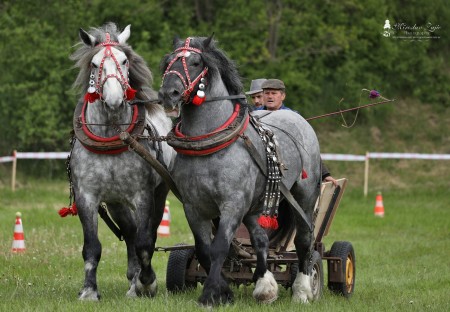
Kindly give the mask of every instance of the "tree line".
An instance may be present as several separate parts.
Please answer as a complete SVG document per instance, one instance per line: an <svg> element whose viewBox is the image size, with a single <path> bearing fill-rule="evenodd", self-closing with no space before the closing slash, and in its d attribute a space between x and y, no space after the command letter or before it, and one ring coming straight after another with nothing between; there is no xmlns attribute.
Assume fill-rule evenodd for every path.
<svg viewBox="0 0 450 312"><path fill-rule="evenodd" d="M45 0L4 0L0 5L0 70L0 155L8 155L15 149L26 151L68 151L73 110L79 96L70 88L77 74L69 58L78 40L78 29L100 26L106 22L113 21L121 28L131 24L130 44L147 62L155 77L154 88L158 90L161 80L159 64L162 57L171 51L173 36L208 36L213 33L219 44L238 65L246 90L254 78L281 78L287 86L287 105L308 117L336 110L338 103L344 98L339 107L346 108L360 102L360 90L364 88L377 89L387 97L414 97L429 105L449 106L449 66L448 61L450 30L448 26L450 7L442 0L423 1L417 0L407 4L403 1L348 0L328 1L303 0L238 0L230 1L208 0L127 0L69 0L64 2ZM362 119L371 122L371 112L361 112ZM390 33L386 36L385 21L390 20Z"/></svg>

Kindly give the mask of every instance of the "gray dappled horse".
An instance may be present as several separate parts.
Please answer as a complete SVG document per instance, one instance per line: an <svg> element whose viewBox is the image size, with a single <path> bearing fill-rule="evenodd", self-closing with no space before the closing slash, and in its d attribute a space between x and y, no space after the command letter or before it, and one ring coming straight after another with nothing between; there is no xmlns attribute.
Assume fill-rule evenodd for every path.
<svg viewBox="0 0 450 312"><path fill-rule="evenodd" d="M84 285L79 294L80 300L98 300L100 296L97 287L96 272L101 256L102 247L98 237L98 223L99 205L106 203L109 214L119 228L127 247L128 266L127 275L130 285L126 296L154 296L156 292L156 277L151 264L157 233L157 227L161 221L168 188L159 175L140 157L121 142L118 135L120 131L126 131L136 138L152 131L164 136L172 127L171 120L167 118L161 106L156 104L141 104L156 98L156 92L151 89L152 75L145 62L126 42L130 35L130 25L120 33L115 24L109 23L100 28L91 28L89 32L80 29L79 33L81 40L78 50L71 56L80 70L74 85L84 93L74 114L74 127L76 138L73 142L73 147L70 159L70 170L75 202L83 229L84 239L83 252L85 277ZM159 159L168 166L173 161L174 150L165 143L160 145L142 140L140 142L154 155L159 155Z"/></svg>
<svg viewBox="0 0 450 312"><path fill-rule="evenodd" d="M164 74L159 96L166 109L179 109L180 120L172 133L178 140L168 142L178 151L172 173L183 198L184 210L195 239L195 251L200 263L208 273L199 302L207 306L233 301L233 294L220 270L228 254L230 245L237 228L243 222L249 231L258 259L253 279L256 284L253 296L260 302L271 302L277 298L278 286L266 264L268 244L268 237L257 221L262 209L266 183L266 178L245 146L244 138L249 138L262 158L266 161L265 148L257 131L248 122L248 115L240 113L245 105L240 99L243 88L234 63L218 48L212 38L194 37L182 41L175 37L174 52L165 56L161 63L161 69ZM274 112L260 111L252 112L264 126L273 131L278 142L278 148L284 167L282 180L311 220L314 206L319 194L320 176L320 154L318 141L312 127L299 115L286 109ZM295 244L299 261L299 273L293 285L293 300L304 302L312 299L309 261L312 253L313 234L298 211L292 208L296 229ZM235 124L239 130L234 137L225 142L221 140L222 134ZM213 240L211 220L215 222ZM302 179L302 169L309 177Z"/></svg>

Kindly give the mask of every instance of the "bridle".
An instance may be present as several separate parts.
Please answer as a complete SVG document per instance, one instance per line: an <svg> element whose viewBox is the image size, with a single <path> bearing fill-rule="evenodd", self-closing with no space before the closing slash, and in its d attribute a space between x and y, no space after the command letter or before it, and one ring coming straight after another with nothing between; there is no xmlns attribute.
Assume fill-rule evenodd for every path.
<svg viewBox="0 0 450 312"><path fill-rule="evenodd" d="M163 75L161 87L163 86L164 82L166 76L170 74L174 74L178 76L183 84L184 90L182 94L182 98L185 103L189 103L190 96L195 87L199 84L199 89L196 95L192 100L192 104L199 105L203 103L205 99L205 95L204 90L205 86L204 84L205 80L204 78L208 71L208 67L204 68L195 79L191 80L189 72L186 61L186 57L190 56L192 52L202 54L201 50L190 46L191 37L189 37L185 40L185 44L182 47L175 49L173 53L176 53L175 57L171 60L166 69ZM181 58L185 76L183 76L180 72L175 70L170 70L173 64ZM200 85L199 82L204 82Z"/></svg>
<svg viewBox="0 0 450 312"><path fill-rule="evenodd" d="M89 124L86 120L86 111L89 104L94 102L99 99L103 101L103 87L107 80L111 78L117 79L122 86L124 100L129 103L135 96L136 91L130 85L124 75L118 61L111 48L120 45L120 43L111 41L110 34L106 32L106 40L95 47L101 46L105 48L102 59L98 68L97 78L91 70L89 86L84 98L84 102L79 102L75 110L73 126L75 136L87 150L99 154L117 154L128 150L128 146L120 139L119 134L109 137L104 137L94 134L88 127ZM132 105L132 119L127 129L124 131L136 138L142 135L146 122L145 123L146 110L144 105ZM114 62L118 73L110 74L103 77L103 66L107 58L111 58ZM104 126L114 126L119 129L117 124L97 124ZM127 62L127 70L130 65Z"/></svg>
<svg viewBox="0 0 450 312"><path fill-rule="evenodd" d="M124 98L126 101L130 101L134 98L136 91L129 84L123 73L119 63L112 50L111 47L120 45L120 42L111 41L109 33L106 33L106 40L103 42L96 45L96 46L101 46L105 48L102 59L99 66L98 71L97 77L91 72L88 90L85 96L85 101L91 103L98 99L103 99L103 87L107 80L111 78L117 79L121 85L124 92ZM117 70L119 74L115 73L106 75L103 79L103 69L104 63L107 58L111 58L114 62ZM129 67L129 63L127 61L127 68Z"/></svg>

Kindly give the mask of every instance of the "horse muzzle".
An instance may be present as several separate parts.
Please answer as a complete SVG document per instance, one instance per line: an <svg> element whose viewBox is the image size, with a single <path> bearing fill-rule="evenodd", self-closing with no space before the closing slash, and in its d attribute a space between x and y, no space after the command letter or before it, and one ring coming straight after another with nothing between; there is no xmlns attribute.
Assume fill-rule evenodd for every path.
<svg viewBox="0 0 450 312"><path fill-rule="evenodd" d="M174 87L166 87L164 86L159 90L158 95L159 102L163 104L165 110L173 110L178 109L180 108L183 101L182 96L182 92L178 89Z"/></svg>

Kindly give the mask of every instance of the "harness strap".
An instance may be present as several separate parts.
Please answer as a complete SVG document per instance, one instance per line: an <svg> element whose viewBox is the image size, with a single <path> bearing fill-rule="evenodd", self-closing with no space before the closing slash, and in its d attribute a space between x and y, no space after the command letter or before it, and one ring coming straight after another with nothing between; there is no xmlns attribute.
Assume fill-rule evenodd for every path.
<svg viewBox="0 0 450 312"><path fill-rule="evenodd" d="M157 172L163 179L167 184L175 196L182 202L183 202L181 194L178 189L172 177L166 168L150 153L135 139L127 132L120 132L120 139L127 144L140 156L150 164Z"/></svg>
<svg viewBox="0 0 450 312"><path fill-rule="evenodd" d="M284 183L281 180L279 184L281 193L285 196L286 200L298 211L311 232L313 231L313 226L311 222L301 206L300 206L291 193ZM252 142L249 137L243 135L242 137L248 150L250 155L251 155L255 162L258 166L262 173L267 177L268 175L267 169L258 151Z"/></svg>
<svg viewBox="0 0 450 312"><path fill-rule="evenodd" d="M244 95L230 95L226 96L214 97L206 100L203 102L210 102L226 100L247 99L246 98Z"/></svg>
<svg viewBox="0 0 450 312"><path fill-rule="evenodd" d="M159 162L167 169L167 167L165 163L163 153L162 142L159 140L153 140L153 146L156 152L157 157L156 157ZM159 137L159 133L153 123L150 121L146 127L147 130L151 136L149 137L157 138Z"/></svg>

